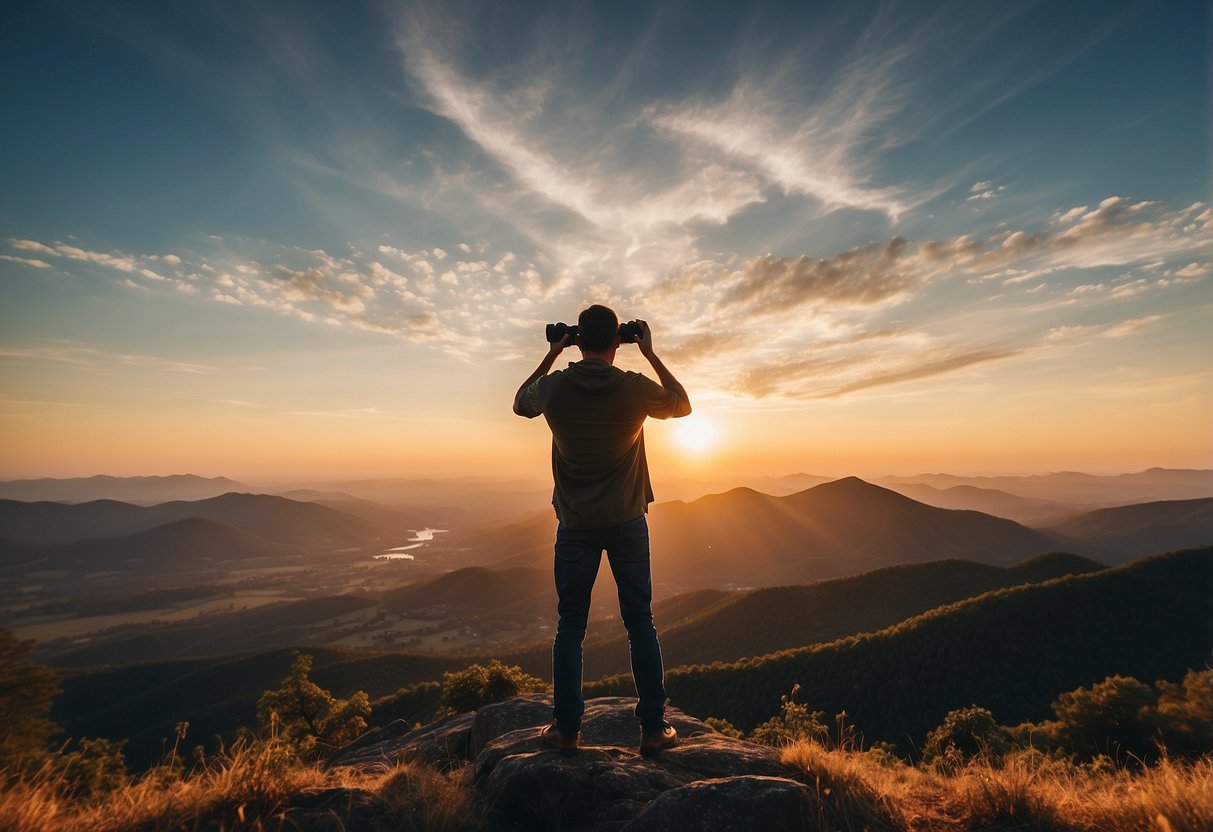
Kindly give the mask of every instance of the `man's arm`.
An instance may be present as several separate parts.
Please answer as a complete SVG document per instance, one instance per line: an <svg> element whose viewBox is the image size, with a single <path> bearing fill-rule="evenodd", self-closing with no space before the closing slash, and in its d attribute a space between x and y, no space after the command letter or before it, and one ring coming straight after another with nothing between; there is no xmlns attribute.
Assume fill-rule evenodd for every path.
<svg viewBox="0 0 1213 832"><path fill-rule="evenodd" d="M525 391L532 383L549 372L556 359L564 349L569 339L567 334L560 342L551 344L548 351L534 372L524 381L515 394L513 408L515 414L529 418L538 414L529 414L522 409L522 402Z"/></svg>
<svg viewBox="0 0 1213 832"><path fill-rule="evenodd" d="M680 399L680 403L671 416L676 418L688 415L693 411L688 396L684 387L673 375L654 352L652 341L652 334L649 326L646 321L639 320L635 322L640 325L642 333L636 342L642 354L649 362L658 377L659 383L667 390L671 391Z"/></svg>

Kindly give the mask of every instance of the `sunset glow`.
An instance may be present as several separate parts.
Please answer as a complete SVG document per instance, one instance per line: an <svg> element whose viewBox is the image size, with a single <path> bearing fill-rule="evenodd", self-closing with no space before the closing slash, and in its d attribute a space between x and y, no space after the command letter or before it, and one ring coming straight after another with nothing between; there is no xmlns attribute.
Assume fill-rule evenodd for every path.
<svg viewBox="0 0 1213 832"><path fill-rule="evenodd" d="M1208 4L1193 1L1162 4L935 3L729 4L515 4L449 3L189 5L28 4L8 21L1 58L6 119L0 211L0 478L189 472L237 477L522 475L544 479L549 434L510 414L512 393L544 354L543 327L598 301L652 324L656 351L687 388L697 415L646 429L655 477L745 474L1096 471L1207 467L1213 459L1213 210L1210 206ZM634 346L622 346L619 366L652 374Z"/></svg>
<svg viewBox="0 0 1213 832"><path fill-rule="evenodd" d="M703 417L693 414L679 422L676 428L679 440L685 447L693 451L702 451L709 448L714 444L716 437L716 432L712 423Z"/></svg>

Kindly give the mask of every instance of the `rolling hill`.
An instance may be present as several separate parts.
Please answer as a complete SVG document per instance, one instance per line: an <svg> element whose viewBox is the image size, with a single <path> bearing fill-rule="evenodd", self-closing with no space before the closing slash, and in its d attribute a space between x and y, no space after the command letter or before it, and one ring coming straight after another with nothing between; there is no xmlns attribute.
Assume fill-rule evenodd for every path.
<svg viewBox="0 0 1213 832"><path fill-rule="evenodd" d="M896 564L952 558L971 559L1004 566L1057 548L1050 538L1011 521L971 511L951 511L922 504L894 492L852 477L827 483L788 496L776 497L741 488L689 502L655 503L649 514L655 582L685 588L727 585L766 586L840 577ZM550 560L553 523L550 515L513 526L481 541L481 563L515 566L546 566Z"/></svg>
<svg viewBox="0 0 1213 832"><path fill-rule="evenodd" d="M1113 564L1123 563L1136 557L1163 550L1213 545L1213 498L1191 500L1162 501L1097 510L1083 514L1041 530L1062 537L1081 541L1103 561Z"/></svg>
<svg viewBox="0 0 1213 832"><path fill-rule="evenodd" d="M249 609L210 615L191 620L138 628L135 632L94 641L54 652L43 661L59 667L81 667L130 664L151 661L169 661L190 657L219 656L244 651L310 646L315 644L314 634L320 622L355 614L377 606L373 599L343 595L334 595L272 604Z"/></svg>
<svg viewBox="0 0 1213 832"><path fill-rule="evenodd" d="M1103 569L1101 565L1077 556L1055 554L1038 557L1008 569L958 559L889 567L859 575L806 585L780 586L735 593L706 590L676 596L655 605L654 613L667 666L736 660L791 648L832 641L855 633L874 632L931 609L993 590ZM585 646L586 678L628 671L629 646L620 622L592 622ZM550 643L501 656L535 675L546 677L550 674Z"/></svg>
<svg viewBox="0 0 1213 832"><path fill-rule="evenodd" d="M1210 662L1213 642L1213 547L1155 556L1114 569L1000 590L930 611L882 631L729 663L680 667L666 673L671 703L697 716L720 716L747 730L778 712L779 696L800 685L799 700L830 717L845 710L868 744L884 740L911 750L952 710L977 703L990 709L1004 725L1049 717L1048 704L1059 694L1119 673L1141 679L1175 679ZM586 685L586 695L629 695L631 677L615 676Z"/></svg>
<svg viewBox="0 0 1213 832"><path fill-rule="evenodd" d="M24 562L13 562L3 571L68 570L75 574L112 571L132 571L186 574L201 579L218 568L220 564L266 558L283 558L298 555L298 550L266 541L250 533L219 522L195 517L178 520L128 535L82 540L30 550Z"/></svg>
<svg viewBox="0 0 1213 832"><path fill-rule="evenodd" d="M387 610L402 612L437 606L464 611L497 608L517 603L537 594L552 595L551 579L545 570L518 568L502 570L492 570L481 567L467 567L447 573L433 580L380 594L380 601Z"/></svg>
<svg viewBox="0 0 1213 832"><path fill-rule="evenodd" d="M969 485L958 485L943 489L919 483L892 483L885 486L889 489L922 503L940 508L960 510L972 510L1012 520L1031 527L1039 526L1043 522L1078 513L1084 509L1083 505L1024 497L996 489L980 488Z"/></svg>
<svg viewBox="0 0 1213 832"><path fill-rule="evenodd" d="M999 719L1035 718L1055 694L1120 671L1144 678L1176 677L1188 663L1206 661L1212 637L1199 623L1213 615L1213 549L1158 557L1125 567L1006 589L938 608L878 632L726 664L681 666L668 671L672 702L697 714L724 716L747 728L776 712L779 696L799 681L806 701L832 714L846 707L871 741L884 738L904 744L903 726L922 732L938 723L947 710L976 702L994 708ZM252 722L259 692L277 685L290 666L290 650L278 649L210 658L164 661L69 673L54 714L72 736L129 737L132 763L143 766L159 755L161 738L170 736L177 721L191 721L189 745ZM315 648L314 681L341 697L363 688L375 699L417 683L431 682L480 658ZM883 590L898 591L917 570L917 590L932 593L931 580L984 581L1002 571L1004 580L1042 580L1055 571L1091 568L1088 562L1051 555L1005 571L949 563L885 570L866 585L858 579L834 582L835 610L856 605L877 613ZM723 627L753 626L744 606L728 610L745 596L708 591L670 600L670 611L685 609L684 626L715 634ZM386 699L378 713L422 720L433 714L432 686L397 709ZM630 676L591 682L586 693L631 695ZM306 626L308 608L299 606L297 624ZM508 664L518 657L500 654Z"/></svg>
<svg viewBox="0 0 1213 832"><path fill-rule="evenodd" d="M217 497L194 501L173 501L148 507L106 500L71 505L52 502L25 503L8 500L0 501L0 537L44 545L132 534L179 521L196 518L235 527L270 542L313 548L365 545L379 537L381 531L371 522L319 504L299 502L269 495L229 493Z"/></svg>
<svg viewBox="0 0 1213 832"><path fill-rule="evenodd" d="M0 501L0 537L38 546L61 544L79 540L127 535L150 528L159 524L144 519L146 509L132 504L110 500L98 500L74 505L49 501L27 502L5 499Z"/></svg>

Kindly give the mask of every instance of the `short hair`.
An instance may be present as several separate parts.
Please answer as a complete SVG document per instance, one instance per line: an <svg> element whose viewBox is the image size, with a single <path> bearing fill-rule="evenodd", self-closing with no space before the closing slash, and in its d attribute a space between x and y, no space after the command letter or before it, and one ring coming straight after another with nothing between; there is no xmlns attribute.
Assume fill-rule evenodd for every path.
<svg viewBox="0 0 1213 832"><path fill-rule="evenodd" d="M578 319L578 331L580 347L591 352L604 352L611 347L619 331L619 320L615 311L609 307L595 304L581 312Z"/></svg>

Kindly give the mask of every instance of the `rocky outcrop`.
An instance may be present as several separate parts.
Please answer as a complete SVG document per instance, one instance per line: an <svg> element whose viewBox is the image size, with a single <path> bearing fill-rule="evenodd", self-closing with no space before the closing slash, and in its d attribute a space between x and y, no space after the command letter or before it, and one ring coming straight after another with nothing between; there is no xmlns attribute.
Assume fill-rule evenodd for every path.
<svg viewBox="0 0 1213 832"><path fill-rule="evenodd" d="M580 754L567 759L538 740L538 731L551 720L551 699L544 694L511 699L400 735L400 725L383 730L384 734L343 750L329 762L333 766L390 764L397 761L419 761L449 769L459 768L497 828L509 830L573 830L589 832L682 832L686 830L809 830L821 828L822 807L817 789L804 782L805 775L781 765L777 750L721 735L703 722L670 708L666 719L679 730L679 744L648 760L638 755L639 727L633 715L634 698L589 699L583 721Z"/></svg>

